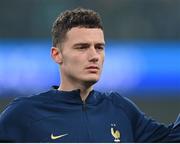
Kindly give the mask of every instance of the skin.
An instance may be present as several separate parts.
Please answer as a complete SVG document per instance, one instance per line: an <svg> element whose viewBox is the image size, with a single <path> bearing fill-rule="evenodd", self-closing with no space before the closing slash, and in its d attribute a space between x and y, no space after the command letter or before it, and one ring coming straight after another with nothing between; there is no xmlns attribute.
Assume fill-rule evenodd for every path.
<svg viewBox="0 0 180 144"><path fill-rule="evenodd" d="M89 93L93 88L93 85L99 80L103 66L105 53L104 48L105 43L104 38L104 34L102 30L98 28L86 28L74 27L67 32L66 37L64 41L61 45L61 48L53 47L51 49L51 55L55 62L59 64L60 66L60 71L61 83L58 90L69 91L77 89L80 89L80 95L83 101L86 99Z"/></svg>

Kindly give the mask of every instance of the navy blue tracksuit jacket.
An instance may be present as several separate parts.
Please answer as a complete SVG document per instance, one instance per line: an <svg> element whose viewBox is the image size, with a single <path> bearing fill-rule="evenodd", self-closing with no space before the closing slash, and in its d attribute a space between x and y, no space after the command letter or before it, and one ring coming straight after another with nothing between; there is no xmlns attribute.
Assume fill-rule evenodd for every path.
<svg viewBox="0 0 180 144"><path fill-rule="evenodd" d="M98 142L149 142L180 142L180 118L174 123L169 126L163 125L149 118L137 108L138 107L128 99L119 95L120 94L114 92L108 93L103 93L93 90L89 95L85 102L82 102L80 95L80 91L76 90L68 92L53 89L51 90L34 96L15 99L0 115L0 141L3 142L84 142Z"/></svg>

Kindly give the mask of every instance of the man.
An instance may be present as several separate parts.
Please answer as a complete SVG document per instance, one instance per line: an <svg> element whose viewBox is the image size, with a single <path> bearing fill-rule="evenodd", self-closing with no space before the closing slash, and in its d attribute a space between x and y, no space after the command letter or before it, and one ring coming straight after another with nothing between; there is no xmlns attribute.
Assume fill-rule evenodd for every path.
<svg viewBox="0 0 180 144"><path fill-rule="evenodd" d="M105 53L104 51L105 43L103 29L99 15L94 11L81 8L78 8L70 11L66 11L59 16L54 23L52 30L53 48L52 46L51 53L52 57L57 64L59 64L61 81L60 85L55 87L49 91L34 96L28 97L20 98L13 101L0 116L0 140L6 142L180 142L180 127L179 120L167 127L152 120L139 110L131 101L115 92L107 93L103 93L93 90L93 85L99 80L103 65Z"/></svg>

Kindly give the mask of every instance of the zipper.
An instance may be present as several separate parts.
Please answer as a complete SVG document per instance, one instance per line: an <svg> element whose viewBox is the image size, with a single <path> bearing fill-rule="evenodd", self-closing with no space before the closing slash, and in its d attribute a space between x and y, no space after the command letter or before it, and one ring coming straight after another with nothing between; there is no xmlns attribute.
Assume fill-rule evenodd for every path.
<svg viewBox="0 0 180 144"><path fill-rule="evenodd" d="M86 103L84 99L83 101L83 109L82 107L83 111L86 111Z"/></svg>
<svg viewBox="0 0 180 144"><path fill-rule="evenodd" d="M82 111L84 123L88 137L89 138L85 141L87 142L91 142L92 141L91 138L90 130L88 122L88 117L87 110L87 106L86 101L81 101L83 102L82 105Z"/></svg>

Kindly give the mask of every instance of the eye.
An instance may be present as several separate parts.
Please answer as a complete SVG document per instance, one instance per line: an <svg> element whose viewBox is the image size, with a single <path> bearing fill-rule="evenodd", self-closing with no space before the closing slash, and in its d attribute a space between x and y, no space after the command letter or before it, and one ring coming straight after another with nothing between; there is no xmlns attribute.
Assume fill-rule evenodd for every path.
<svg viewBox="0 0 180 144"><path fill-rule="evenodd" d="M99 50L104 50L104 46L96 46L96 49Z"/></svg>
<svg viewBox="0 0 180 144"><path fill-rule="evenodd" d="M81 50L86 49L89 47L85 46L80 46L75 49L83 49Z"/></svg>
<svg viewBox="0 0 180 144"><path fill-rule="evenodd" d="M89 45L87 44L77 44L74 48L78 50L85 50L89 48Z"/></svg>

